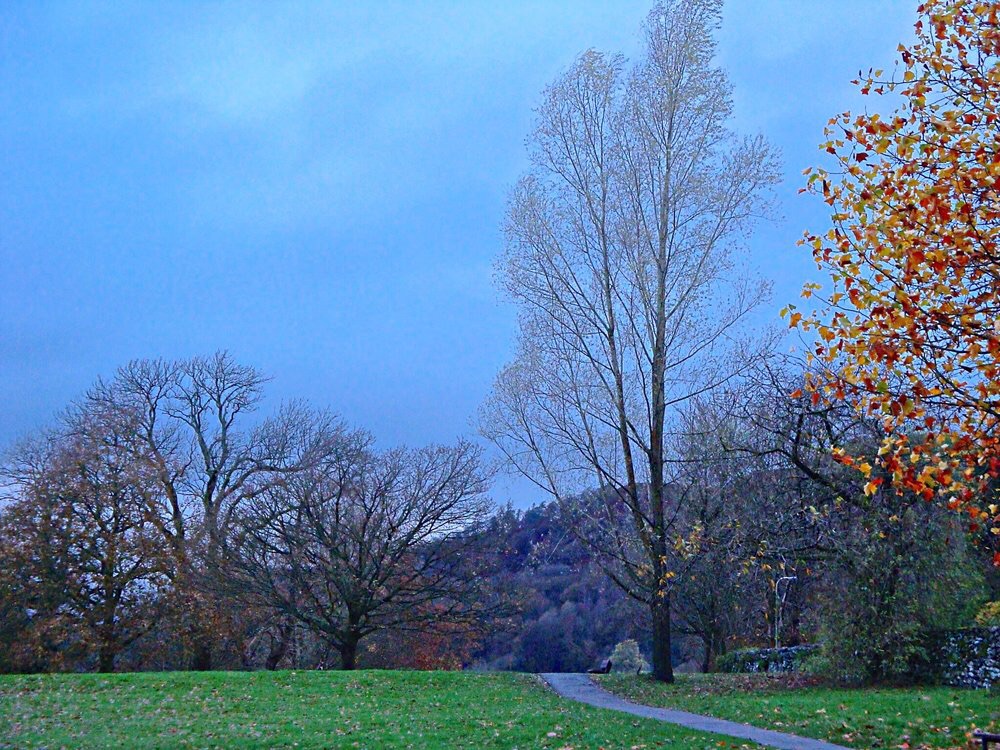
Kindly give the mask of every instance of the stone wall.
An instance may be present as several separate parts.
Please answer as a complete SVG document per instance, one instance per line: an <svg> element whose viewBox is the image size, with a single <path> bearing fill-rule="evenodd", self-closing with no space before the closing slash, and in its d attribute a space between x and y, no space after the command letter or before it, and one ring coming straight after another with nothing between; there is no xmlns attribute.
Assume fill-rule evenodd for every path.
<svg viewBox="0 0 1000 750"><path fill-rule="evenodd" d="M1000 627L980 628L927 632L923 647L924 655L913 667L913 676L917 681L969 688L987 688L1000 685ZM780 648L743 649L726 654L717 660L717 669L722 672L794 672L800 670L806 658L817 650L816 645Z"/></svg>
<svg viewBox="0 0 1000 750"><path fill-rule="evenodd" d="M719 672L748 672L752 673L771 672L791 672L800 671L802 663L806 657L815 652L818 647L813 645L793 646L795 647L743 649L731 652L718 658L716 666Z"/></svg>
<svg viewBox="0 0 1000 750"><path fill-rule="evenodd" d="M971 688L986 688L1000 684L1000 627L986 628L972 628L928 633L927 652L929 664L929 677L946 685Z"/></svg>

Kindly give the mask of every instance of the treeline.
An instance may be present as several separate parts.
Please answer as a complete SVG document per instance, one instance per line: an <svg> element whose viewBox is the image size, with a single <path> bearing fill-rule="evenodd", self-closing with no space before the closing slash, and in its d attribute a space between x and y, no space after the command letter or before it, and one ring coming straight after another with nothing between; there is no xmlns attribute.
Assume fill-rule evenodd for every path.
<svg viewBox="0 0 1000 750"><path fill-rule="evenodd" d="M647 658L654 648L649 606L630 593L630 576L649 575L632 507L609 485L523 510L493 506L486 495L492 477L477 447L468 444L379 451L370 435L306 404L288 404L266 419L260 415L266 377L222 354L176 362L137 360L96 384L48 430L10 449L3 462L5 503L0 511L0 671L330 668L470 668L576 672L601 664L621 641L636 640ZM882 426L847 406L791 396L804 374L791 367L758 369L725 395L693 401L665 448L671 472L665 486L663 580L671 611L670 661L691 670L711 670L718 657L739 646L821 642L827 671L838 678L872 682L913 678L923 630L969 624L978 608L1000 595L988 529L973 534L961 516L886 483L872 492L866 473L837 459L836 447L846 446L859 461L878 452Z"/></svg>
<svg viewBox="0 0 1000 750"><path fill-rule="evenodd" d="M3 462L6 502L0 516L0 670L17 671L276 667L285 663L354 668L362 641L370 642L374 662L422 666L455 664L456 642L475 638L504 611L505 601L483 573L493 567L490 549L478 543L490 508L485 494L490 478L478 448L466 442L415 449L378 450L368 432L348 426L332 414L297 403L286 405L270 418L258 417L266 377L220 353L183 361L141 360L126 365L109 381L98 381L51 429L17 446Z"/></svg>
<svg viewBox="0 0 1000 750"><path fill-rule="evenodd" d="M1000 599L1000 576L991 563L996 535L942 505L893 484L891 477L873 469L884 434L880 420L863 416L849 403L816 401L796 394L806 374L799 367L776 357L723 394L693 401L665 447L669 470L660 525L668 542L659 564L668 572L657 582L669 600L671 619L670 660L688 670L712 670L718 657L738 647L819 643L823 647L813 666L834 679L853 682L901 682L921 679L923 636L929 630L972 625L988 601ZM516 544L504 554L518 588L534 605L525 609L509 648L485 652L490 666L524 669L579 669L605 660L618 640L636 638L648 656L653 648L649 609L642 600L622 594L634 587L629 578L650 575L640 536L645 513L652 513L649 496L639 495L639 519L610 485L520 513L502 514L494 523L511 529L502 534ZM842 450L854 457L845 463Z"/></svg>

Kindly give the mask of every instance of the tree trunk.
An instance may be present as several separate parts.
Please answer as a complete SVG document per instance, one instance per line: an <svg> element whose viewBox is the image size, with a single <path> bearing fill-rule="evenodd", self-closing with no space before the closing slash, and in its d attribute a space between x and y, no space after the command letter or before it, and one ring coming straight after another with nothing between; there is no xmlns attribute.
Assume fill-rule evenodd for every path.
<svg viewBox="0 0 1000 750"><path fill-rule="evenodd" d="M115 634L114 606L106 607L103 619L97 631L98 639L98 673L110 673L114 671L116 657L119 650ZM105 601L109 602L113 601L113 595Z"/></svg>
<svg viewBox="0 0 1000 750"><path fill-rule="evenodd" d="M713 628L704 639L704 643L705 649L702 664L702 673L708 673L713 671L718 657L726 653L725 637L717 628Z"/></svg>
<svg viewBox="0 0 1000 750"><path fill-rule="evenodd" d="M790 646L798 646L802 644L802 638L800 628L801 611L800 604L797 596L793 592L791 600L789 623L785 638L785 645Z"/></svg>
<svg viewBox="0 0 1000 750"><path fill-rule="evenodd" d="M355 638L349 638L342 642L339 647L339 651L341 656L341 667L345 670L354 670L356 667L356 661L358 640Z"/></svg>
<svg viewBox="0 0 1000 750"><path fill-rule="evenodd" d="M190 671L209 671L212 667L212 643L207 639L199 639L195 644L190 664Z"/></svg>
<svg viewBox="0 0 1000 750"><path fill-rule="evenodd" d="M726 639L724 636L720 636L715 649L713 662L711 666L714 671L718 659L726 654L728 650L727 648Z"/></svg>
<svg viewBox="0 0 1000 750"><path fill-rule="evenodd" d="M103 673L110 673L114 672L116 656L116 650L111 644L102 644L99 650L98 672Z"/></svg>
<svg viewBox="0 0 1000 750"><path fill-rule="evenodd" d="M652 667L654 679L661 682L672 683L674 679L671 657L671 632L670 599L668 594L658 598L651 604L652 624Z"/></svg>
<svg viewBox="0 0 1000 750"><path fill-rule="evenodd" d="M272 639L270 648L265 663L265 669L269 671L275 670L288 651L289 645L289 637L291 628L283 625L279 628L277 636Z"/></svg>

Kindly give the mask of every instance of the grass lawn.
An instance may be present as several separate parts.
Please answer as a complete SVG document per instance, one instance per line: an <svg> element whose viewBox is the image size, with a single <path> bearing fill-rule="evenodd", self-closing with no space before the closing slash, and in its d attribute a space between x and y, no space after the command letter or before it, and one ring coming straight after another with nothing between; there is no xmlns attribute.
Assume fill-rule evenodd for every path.
<svg viewBox="0 0 1000 750"><path fill-rule="evenodd" d="M770 728L859 748L969 748L967 736L973 729L1000 726L1000 696L985 690L964 690L951 688L885 689L858 690L796 685L796 680L776 675L681 675L673 686L657 683L644 676L607 675L599 678L603 687L636 702L685 710Z"/></svg>
<svg viewBox="0 0 1000 750"><path fill-rule="evenodd" d="M160 673L99 675L0 676L0 748L82 748L115 747L156 748L469 748L706 748L735 747L723 738L575 704L560 699L529 675L428 672L359 671L353 672Z"/></svg>

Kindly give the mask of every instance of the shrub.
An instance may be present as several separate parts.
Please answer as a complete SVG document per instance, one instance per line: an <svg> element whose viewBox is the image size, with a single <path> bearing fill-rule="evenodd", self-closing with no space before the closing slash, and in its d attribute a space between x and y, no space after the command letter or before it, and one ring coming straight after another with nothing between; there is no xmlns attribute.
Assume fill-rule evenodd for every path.
<svg viewBox="0 0 1000 750"><path fill-rule="evenodd" d="M611 653L612 668L614 672L625 672L634 673L640 671L644 672L649 670L649 665L643 658L638 645L634 639L627 639L617 644Z"/></svg>
<svg viewBox="0 0 1000 750"><path fill-rule="evenodd" d="M993 627L1000 626L1000 600L988 602L984 605L975 616L975 622L982 627Z"/></svg>
<svg viewBox="0 0 1000 750"><path fill-rule="evenodd" d="M985 585L975 557L970 555L962 526L942 509L889 491L878 495L872 506L858 511L858 517L842 532L851 549L841 555L839 575L833 575L824 596L821 666L827 677L850 684L903 684L927 681L930 656L925 635L928 630L957 628L968 623Z"/></svg>

